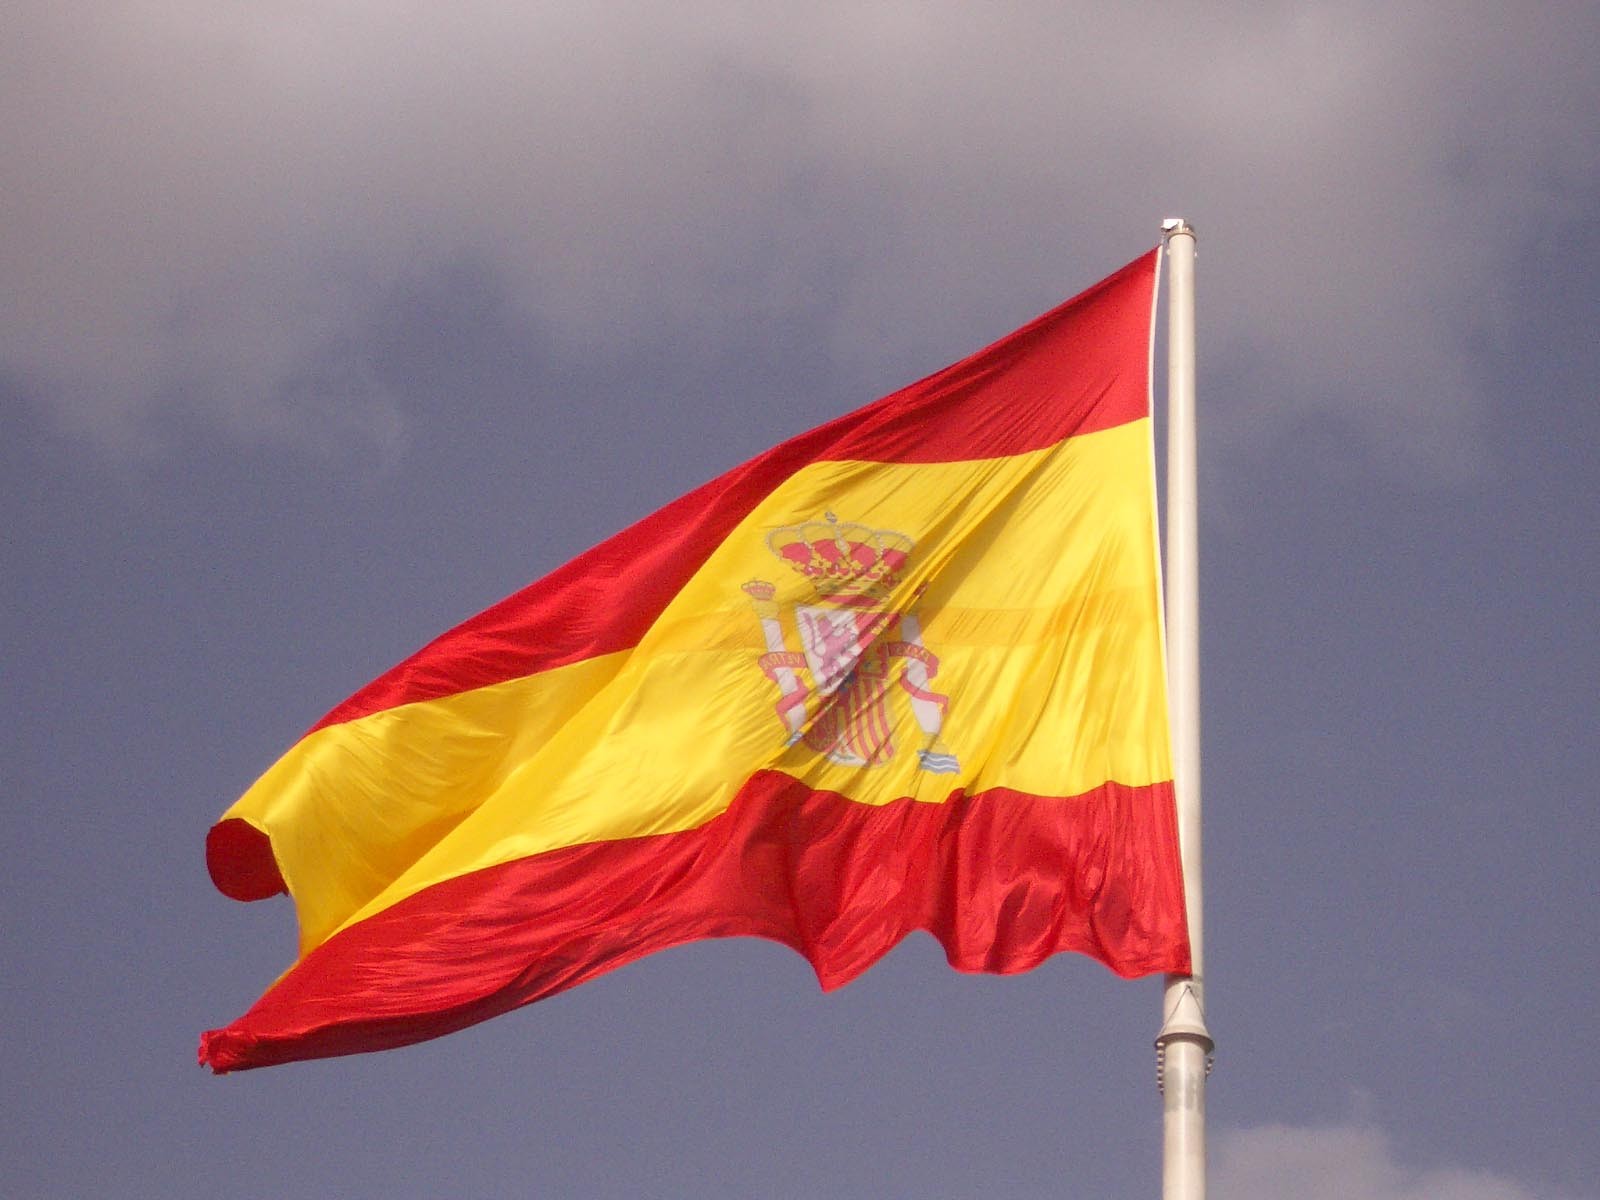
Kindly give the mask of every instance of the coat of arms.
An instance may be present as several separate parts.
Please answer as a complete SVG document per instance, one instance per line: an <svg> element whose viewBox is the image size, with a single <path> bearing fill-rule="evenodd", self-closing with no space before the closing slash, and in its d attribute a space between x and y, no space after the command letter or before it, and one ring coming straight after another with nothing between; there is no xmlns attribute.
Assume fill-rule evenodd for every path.
<svg viewBox="0 0 1600 1200"><path fill-rule="evenodd" d="M949 698L929 688L940 661L922 642L920 622L912 611L892 611L887 605L915 543L906 534L838 521L831 511L824 519L771 530L766 543L778 559L812 583L811 601L793 605L788 615L801 649L791 649L774 583L759 578L744 584L762 628L767 651L757 661L780 692L775 707L791 745L801 742L838 764L867 767L885 764L896 755L890 705L895 687L906 696L924 738L917 752L919 769L937 773L957 773L960 763L940 738Z"/></svg>

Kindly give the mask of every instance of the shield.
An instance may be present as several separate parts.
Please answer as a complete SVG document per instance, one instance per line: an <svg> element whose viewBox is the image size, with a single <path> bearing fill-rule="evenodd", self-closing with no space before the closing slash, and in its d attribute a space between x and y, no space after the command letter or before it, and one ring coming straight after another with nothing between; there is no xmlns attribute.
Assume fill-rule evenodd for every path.
<svg viewBox="0 0 1600 1200"><path fill-rule="evenodd" d="M831 695L847 682L873 641L900 617L898 613L801 605L794 609L804 651L816 689L823 695Z"/></svg>

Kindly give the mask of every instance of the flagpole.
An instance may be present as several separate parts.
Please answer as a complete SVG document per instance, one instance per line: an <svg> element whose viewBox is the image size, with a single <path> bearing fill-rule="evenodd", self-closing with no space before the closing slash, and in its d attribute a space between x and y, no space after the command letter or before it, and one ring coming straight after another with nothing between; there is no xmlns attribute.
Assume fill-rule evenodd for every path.
<svg viewBox="0 0 1600 1200"><path fill-rule="evenodd" d="M1168 277L1168 351L1166 513L1166 630L1174 760L1173 772L1193 974L1165 976L1162 1022L1157 1038L1158 1080L1163 1100L1163 1200L1204 1200L1206 1191L1205 1086L1213 1045L1204 1018L1200 792L1198 543L1195 403L1194 228L1181 218L1162 222Z"/></svg>

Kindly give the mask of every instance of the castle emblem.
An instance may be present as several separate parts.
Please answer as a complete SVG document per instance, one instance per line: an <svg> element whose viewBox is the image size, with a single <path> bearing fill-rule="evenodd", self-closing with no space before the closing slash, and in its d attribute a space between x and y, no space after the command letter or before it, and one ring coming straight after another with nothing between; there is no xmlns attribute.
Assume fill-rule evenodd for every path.
<svg viewBox="0 0 1600 1200"><path fill-rule="evenodd" d="M787 745L801 742L837 764L867 767L882 765L896 756L890 705L896 688L906 696L924 741L917 751L919 769L936 773L957 773L960 764L940 738L949 698L929 688L940 660L922 644L920 623L912 611L891 611L888 604L915 543L906 534L838 521L831 511L824 519L773 529L766 543L778 560L811 582L810 601L794 604L788 616L802 648L791 650L774 583L756 578L743 585L761 624L766 650L757 663L780 692L774 708L787 733Z"/></svg>

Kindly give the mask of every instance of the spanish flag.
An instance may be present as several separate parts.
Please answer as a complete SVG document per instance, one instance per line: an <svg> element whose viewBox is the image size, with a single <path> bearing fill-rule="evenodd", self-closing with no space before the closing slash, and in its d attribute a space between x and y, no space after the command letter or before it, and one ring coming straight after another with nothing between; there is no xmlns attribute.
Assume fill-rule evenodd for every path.
<svg viewBox="0 0 1600 1200"><path fill-rule="evenodd" d="M260 778L208 833L207 864L218 889L237 900L292 896L301 929L298 959L237 1022L202 1035L198 1057L218 1072L394 1047L444 1034L558 992L653 951L700 938L754 934L794 947L830 990L858 976L914 929L932 932L957 970L1018 973L1065 949L1089 954L1122 976L1189 970L1167 720L1148 381L1157 258L1154 251L976 355L759 456L693 491L437 639L336 707Z"/></svg>

